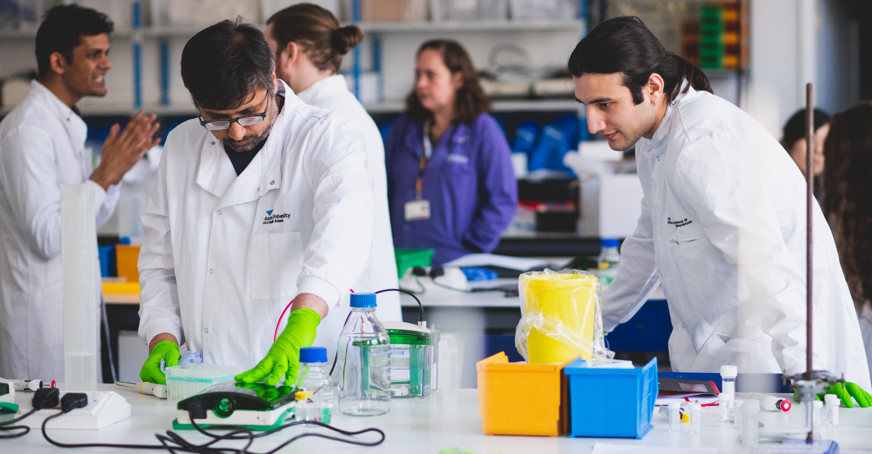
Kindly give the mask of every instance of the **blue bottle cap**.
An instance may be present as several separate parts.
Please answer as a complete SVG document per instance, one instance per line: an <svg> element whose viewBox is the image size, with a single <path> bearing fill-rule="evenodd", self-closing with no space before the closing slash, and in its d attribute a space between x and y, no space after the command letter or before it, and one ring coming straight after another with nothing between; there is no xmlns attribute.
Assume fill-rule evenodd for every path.
<svg viewBox="0 0 872 454"><path fill-rule="evenodd" d="M327 351L325 347L302 347L300 350L299 362L303 363L327 363Z"/></svg>
<svg viewBox="0 0 872 454"><path fill-rule="evenodd" d="M604 247L618 247L619 245L619 240L615 238L605 238L601 239L601 246Z"/></svg>
<svg viewBox="0 0 872 454"><path fill-rule="evenodd" d="M353 308L368 308L377 306L376 299L376 294L372 293L352 293L350 296L350 306Z"/></svg>

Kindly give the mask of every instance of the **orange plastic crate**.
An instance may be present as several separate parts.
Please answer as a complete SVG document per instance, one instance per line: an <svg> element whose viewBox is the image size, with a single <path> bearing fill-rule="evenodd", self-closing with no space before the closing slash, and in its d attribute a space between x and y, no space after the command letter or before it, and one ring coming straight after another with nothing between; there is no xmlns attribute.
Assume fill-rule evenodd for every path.
<svg viewBox="0 0 872 454"><path fill-rule="evenodd" d="M126 277L128 282L139 282L138 261L140 250L140 245L116 245L116 255L117 273L118 277Z"/></svg>
<svg viewBox="0 0 872 454"><path fill-rule="evenodd" d="M563 374L563 368L572 361L554 364L509 363L506 354L502 352L476 363L478 383L480 415L483 421L483 432L488 435L512 435L557 436L569 432L569 398L567 377Z"/></svg>

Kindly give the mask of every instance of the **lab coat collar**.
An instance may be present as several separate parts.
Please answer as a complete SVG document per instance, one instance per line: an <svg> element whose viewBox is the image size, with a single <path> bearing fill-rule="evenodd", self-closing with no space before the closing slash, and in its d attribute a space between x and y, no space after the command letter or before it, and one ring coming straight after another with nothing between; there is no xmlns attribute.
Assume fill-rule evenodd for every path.
<svg viewBox="0 0 872 454"><path fill-rule="evenodd" d="M344 76L337 74L320 80L316 82L309 87L297 94L297 95L304 103L312 105L317 105L316 100L326 93L327 94L349 91L347 82Z"/></svg>
<svg viewBox="0 0 872 454"><path fill-rule="evenodd" d="M667 110L653 137L649 142L649 147L645 153L645 157L652 158L660 155L666 151L666 145L669 139L668 135L670 130L675 106L680 102L687 97L692 97L697 91L690 85L688 81L684 80L682 84L682 89L686 88L687 92L680 92L678 96L667 106Z"/></svg>
<svg viewBox="0 0 872 454"><path fill-rule="evenodd" d="M87 138L87 125L81 117L72 109L65 104L52 92L37 80L31 81L31 95L41 98L45 105L49 107L50 111L58 117L64 125L72 144L78 144L73 147L79 153L83 152L81 146Z"/></svg>
<svg viewBox="0 0 872 454"><path fill-rule="evenodd" d="M201 151L201 163L198 170L197 183L206 190L222 199L220 203L221 208L250 202L256 200L270 190L280 188L282 183L281 165L283 150L285 124L291 114L302 102L282 80L276 93L285 98L284 104L263 147L241 174L237 175L223 148L223 144L211 132L207 133Z"/></svg>

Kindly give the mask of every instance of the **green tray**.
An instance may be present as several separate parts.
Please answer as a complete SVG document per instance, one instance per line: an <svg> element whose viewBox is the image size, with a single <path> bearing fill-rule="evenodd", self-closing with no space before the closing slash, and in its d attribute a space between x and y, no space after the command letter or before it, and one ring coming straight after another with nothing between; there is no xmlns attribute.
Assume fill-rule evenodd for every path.
<svg viewBox="0 0 872 454"><path fill-rule="evenodd" d="M431 267L432 259L435 251L432 249L417 249L395 248L395 257L398 274L398 278L402 278L408 268L419 267Z"/></svg>

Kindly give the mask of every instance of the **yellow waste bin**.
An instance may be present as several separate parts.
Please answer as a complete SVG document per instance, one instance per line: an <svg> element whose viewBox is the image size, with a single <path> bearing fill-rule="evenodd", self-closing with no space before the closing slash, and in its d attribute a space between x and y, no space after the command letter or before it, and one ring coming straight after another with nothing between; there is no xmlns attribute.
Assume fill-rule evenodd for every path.
<svg viewBox="0 0 872 454"><path fill-rule="evenodd" d="M520 290L524 316L521 323L525 325L523 330L519 330L519 335L526 335L527 358L530 363L561 363L580 357L588 359L592 356L597 313L597 303L600 285L596 276L584 273L526 273L520 276Z"/></svg>

